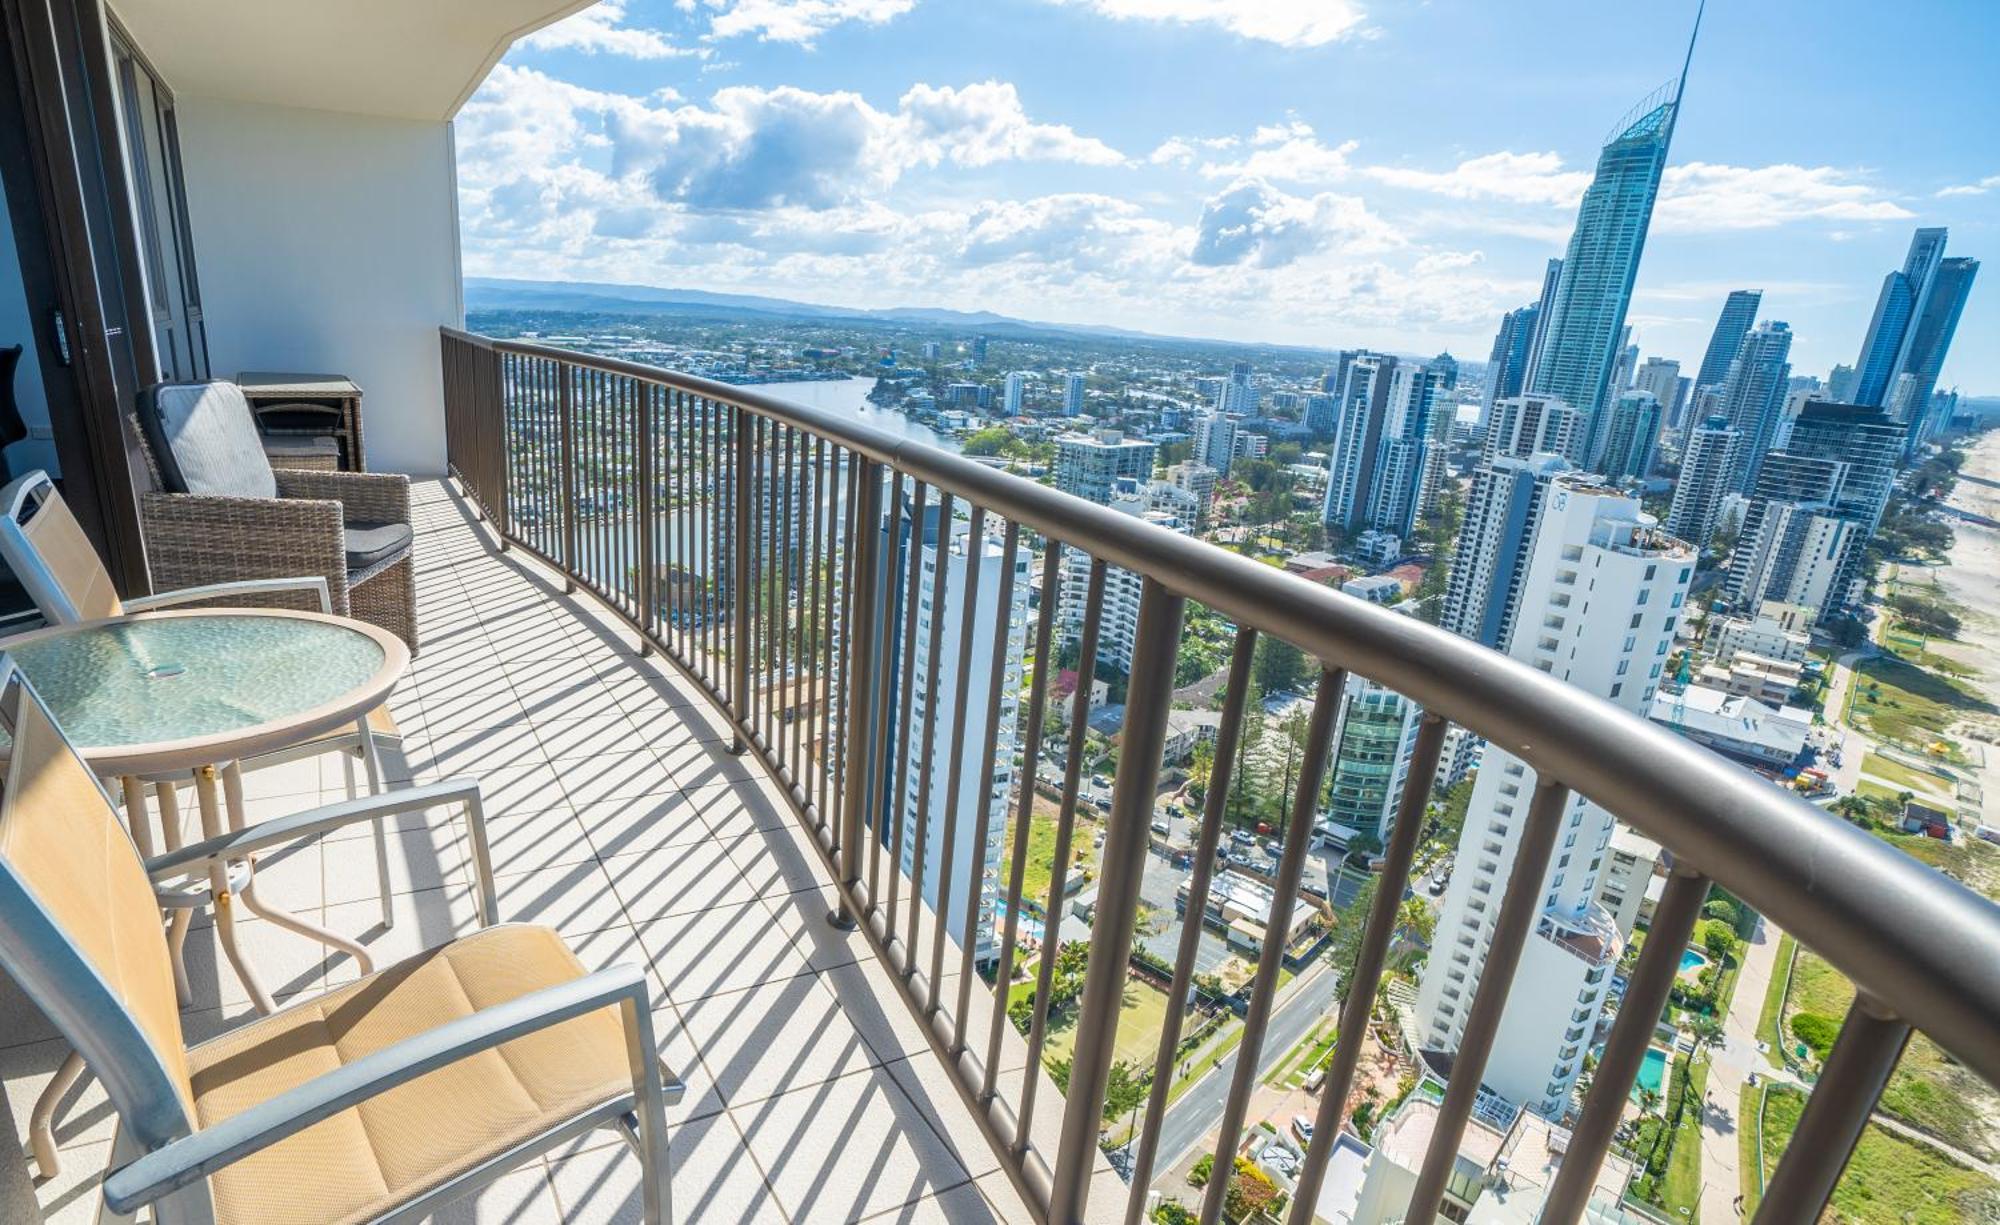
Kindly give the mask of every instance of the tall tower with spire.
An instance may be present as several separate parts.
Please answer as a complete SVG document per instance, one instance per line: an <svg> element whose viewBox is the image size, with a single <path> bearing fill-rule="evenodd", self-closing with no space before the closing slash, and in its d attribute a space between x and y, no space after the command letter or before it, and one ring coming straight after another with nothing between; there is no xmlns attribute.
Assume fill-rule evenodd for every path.
<svg viewBox="0 0 2000 1225"><path fill-rule="evenodd" d="M1583 196L1544 325L1539 351L1533 364L1532 392L1562 398L1582 415L1568 458L1581 465L1595 452L1602 429L1612 370L1616 364L1633 287L1681 104L1694 44L1692 36L1681 75L1641 101L1616 125L1600 153L1593 181Z"/></svg>

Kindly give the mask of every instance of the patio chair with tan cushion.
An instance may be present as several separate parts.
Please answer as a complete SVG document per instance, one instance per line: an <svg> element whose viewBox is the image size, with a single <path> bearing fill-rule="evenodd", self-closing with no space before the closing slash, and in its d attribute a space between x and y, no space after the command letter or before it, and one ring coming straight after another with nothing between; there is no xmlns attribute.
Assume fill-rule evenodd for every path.
<svg viewBox="0 0 2000 1225"><path fill-rule="evenodd" d="M11 740L0 810L0 964L80 1052L103 1085L119 1123L103 1194L106 1213L124 1220L147 1206L161 1225L214 1222L295 1225L415 1219L591 1129L615 1126L642 1158L645 1217L656 1223L669 1218L665 1107L677 1085L663 1082L644 967L633 965L587 973L555 931L530 925L491 926L191 1048L184 1047L155 888L259 851L407 809L408 791L357 800L280 819L143 862L92 775L9 660L0 655L0 721ZM497 905L475 787L468 801L481 919L491 924Z"/></svg>
<svg viewBox="0 0 2000 1225"><path fill-rule="evenodd" d="M243 391L229 382L159 383L141 393L136 416L158 490L141 494L141 517L151 577L162 588L305 574L325 577L334 613L370 622L399 635L416 655L418 639L408 477L397 474L273 469Z"/></svg>

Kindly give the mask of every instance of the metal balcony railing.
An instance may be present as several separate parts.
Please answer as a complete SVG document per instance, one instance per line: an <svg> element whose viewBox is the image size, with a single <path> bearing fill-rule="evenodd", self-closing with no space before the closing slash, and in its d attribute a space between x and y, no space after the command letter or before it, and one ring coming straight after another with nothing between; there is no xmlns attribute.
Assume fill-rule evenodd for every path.
<svg viewBox="0 0 2000 1225"><path fill-rule="evenodd" d="M1822 955L1857 986L1855 1002L1763 1200L1759 1222L1817 1220L1914 1026L1983 1077L2000 1084L2000 907L1690 741L1472 642L1209 545L954 455L775 398L661 369L446 329L441 340L451 470L500 535L598 596L704 689L789 798L833 869L842 910L891 970L1024 1199L1047 1222L1080 1222L1092 1188L1120 1003L1133 942L1185 605L1196 600L1237 626L1188 894L1190 914L1206 907L1249 693L1253 646L1265 634L1298 646L1321 666L1264 929L1281 931L1293 913L1341 696L1351 674L1400 691L1426 711L1337 1032L1362 1034L1381 978L1446 730L1456 723L1530 765L1535 787L1481 977L1406 1219L1433 1219L1479 1090L1511 979L1541 909L1541 887L1569 795L1583 794L1671 852L1674 867L1541 1220L1579 1220L1712 881L1722 885ZM1067 1091L1054 1103L1036 1100L1042 1076L1002 1077L1005 995L1018 961L1028 826L1055 661L1052 642L1066 556L1087 569L1078 675L1093 675L1111 566L1142 580L1125 715ZM981 566L929 567L907 542L931 517L964 523L971 560L996 547L1002 559L988 617L1012 615L1017 569L1039 549L1042 580L1021 743L997 744L1007 624L979 633ZM934 823L946 849L970 840L972 865L989 861L988 827L957 802L968 770L985 796L1016 751L1013 853L990 897L954 897L948 865L925 863ZM1027 1068L1039 1068L1082 780L1083 736L1067 737L1048 924L1027 1038ZM1284 942L1263 942L1216 1151L1236 1151L1278 982ZM1354 1082L1361 1041L1336 1043L1288 1225L1307 1225ZM1132 1157L1125 1221L1142 1216L1183 1023L1169 1008ZM947 940L947 918L963 913L962 932L997 914L997 999L974 1008L976 941ZM928 721L950 720L948 753L904 750L914 702ZM1185 924L1168 998L1189 999L1200 924ZM1047 1150L1031 1140L1037 1109L1061 1110L1060 1136ZM968 694L986 702L985 743L966 744ZM1218 1221L1227 1179L1210 1179L1201 1219ZM925 872L935 875L929 939L921 930ZM1077 685L1071 725L1088 715L1090 685ZM945 633L957 647L951 675L938 675ZM948 779L941 812L930 802L935 778ZM934 608L924 647L919 609Z"/></svg>

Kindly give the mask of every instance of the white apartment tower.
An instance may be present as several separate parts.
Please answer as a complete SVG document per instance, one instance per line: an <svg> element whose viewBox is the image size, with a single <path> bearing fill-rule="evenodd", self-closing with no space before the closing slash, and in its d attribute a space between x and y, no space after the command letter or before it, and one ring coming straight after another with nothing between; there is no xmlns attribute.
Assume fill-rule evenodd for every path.
<svg viewBox="0 0 2000 1225"><path fill-rule="evenodd" d="M1117 566L1107 566L1102 609L1099 622L1098 665L1125 675L1130 673L1138 626L1143 579L1139 574ZM1079 548L1064 550L1058 622L1064 644L1080 642L1086 614L1089 580L1093 559ZM1127 482L1107 501L1111 509L1130 514L1175 531L1189 531L1189 522L1170 510L1156 509L1156 501L1146 483Z"/></svg>
<svg viewBox="0 0 2000 1225"><path fill-rule="evenodd" d="M1025 375L1018 371L1008 373L1004 381L1003 404L1004 415L1011 417L1019 416L1023 408L1025 385Z"/></svg>
<svg viewBox="0 0 2000 1225"><path fill-rule="evenodd" d="M1191 427L1192 457L1194 462L1212 469L1221 474L1227 474L1235 452L1238 417L1221 413L1209 413L1196 417Z"/></svg>
<svg viewBox="0 0 2000 1225"><path fill-rule="evenodd" d="M1120 479L1128 479L1143 482L1151 477L1156 457L1156 443L1139 439L1126 439L1118 429L1104 429L1091 434L1074 433L1061 435L1056 439L1055 484L1060 491L1100 504L1108 504Z"/></svg>
<svg viewBox="0 0 2000 1225"><path fill-rule="evenodd" d="M1701 549L1707 548L1719 523L1722 505L1732 491L1734 474L1733 453L1742 435L1720 414L1711 416L1688 434L1665 526L1667 531Z"/></svg>
<svg viewBox="0 0 2000 1225"><path fill-rule="evenodd" d="M1643 713L1657 690L1696 559L1688 545L1657 530L1635 499L1573 472L1555 478L1536 528L1507 651L1511 656L1636 713ZM1625 944L1616 923L1596 902L1615 822L1608 811L1574 797L1565 810L1541 891L1541 910L1522 955L1484 1077L1485 1086L1516 1105L1561 1118L1594 1035L1612 972ZM1490 747L1479 773L1418 1001L1416 1023L1428 1047L1455 1051L1474 997L1535 785L1533 771L1508 753Z"/></svg>
<svg viewBox="0 0 2000 1225"><path fill-rule="evenodd" d="M1075 417L1083 415L1086 383L1084 376L1080 374L1069 374L1065 382L1064 405L1064 416Z"/></svg>
<svg viewBox="0 0 2000 1225"><path fill-rule="evenodd" d="M911 722L899 738L913 768L907 771L906 811L915 813L927 801L929 818L924 839L924 901L936 908L943 880L949 879L946 928L962 948L969 939L975 942L975 957L984 963L998 954L994 917L1018 726L1017 695L1023 682L1030 562L1026 549L1016 554L1005 626L999 625L1004 543L998 534L985 538L979 549L972 637L962 638L972 539L968 522L953 518L940 546L936 507L927 510L921 549L925 592L935 593L941 566L946 590L940 608L928 599L918 608L918 631L908 665L912 687ZM981 795L981 762L965 762L954 801L950 765L964 744L985 744L996 634L1005 633L995 760L991 791ZM963 740L953 740L958 709L954 701L961 654L970 652L969 691L965 694ZM982 897L974 929L967 931L965 905L969 890L977 887ZM950 847L944 841L946 808L956 802L959 821ZM926 801L920 768L927 741L934 765ZM918 840L905 841L901 866L907 877L912 873ZM936 661L930 658L931 624L935 617L944 617ZM985 858L973 862L984 831Z"/></svg>

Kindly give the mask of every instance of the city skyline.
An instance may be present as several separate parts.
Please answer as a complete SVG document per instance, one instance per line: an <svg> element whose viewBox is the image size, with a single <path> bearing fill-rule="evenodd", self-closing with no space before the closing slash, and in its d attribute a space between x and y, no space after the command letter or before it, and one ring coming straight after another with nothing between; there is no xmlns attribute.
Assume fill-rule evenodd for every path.
<svg viewBox="0 0 2000 1225"><path fill-rule="evenodd" d="M599 5L516 48L460 117L457 143L467 272L768 293L843 306L943 306L1200 338L1484 356L1500 315L1536 298L1543 264L1561 252L1597 147L1620 112L1675 71L1693 12L1565 16L1539 8L1504 23L1456 3L1403 12L1331 8L1357 18L1337 32L1276 5L1255 31L1239 5L1195 6L1212 20L1130 19L1157 6L1022 2L967 15L934 3L808 4ZM1785 13L1710 13L1629 318L1640 351L1696 365L1728 291L1762 287L1766 314L1793 323L1796 370L1820 374L1855 357L1881 280L1919 226L1949 226L1955 252L1991 250L1992 135L1951 124L1946 150L1924 108L1970 105L1973 87L1919 72L1910 87L1842 99L1750 69ZM1476 37L1492 44L1491 60L1539 36L1559 55L1594 37L1626 49L1584 73L1513 89L1492 69L1469 74L1456 48ZM1828 46L1800 47L1801 63L1853 76L1862 58L1904 53L1864 36L1877 16L1858 10ZM2000 355L1961 344L1938 381L1976 395L2000 391ZM1186 100L1143 89L1134 55L1157 74L1195 70L1238 82L1226 97L1204 82ZM1982 38L1990 16L1943 13L1939 37ZM1990 335L1996 308L1974 293L1960 328ZM925 38L958 51L946 60L914 54ZM1472 106L1465 85L1492 85Z"/></svg>

